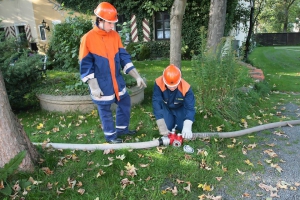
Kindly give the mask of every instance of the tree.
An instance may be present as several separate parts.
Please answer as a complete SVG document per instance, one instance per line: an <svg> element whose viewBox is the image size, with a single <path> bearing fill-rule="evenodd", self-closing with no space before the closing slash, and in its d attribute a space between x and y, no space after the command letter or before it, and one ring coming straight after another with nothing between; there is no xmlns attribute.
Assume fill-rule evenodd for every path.
<svg viewBox="0 0 300 200"><path fill-rule="evenodd" d="M38 152L30 141L23 128L20 122L14 114L11 109L6 90L2 74L0 70L0 134L0 167L2 167L21 151L26 150L27 152L25 157L19 167L22 171L34 171L34 165L38 158Z"/></svg>
<svg viewBox="0 0 300 200"><path fill-rule="evenodd" d="M217 46L220 42L224 34L226 18L226 12L227 0L211 0L210 10L209 17L208 33L207 40L207 48L211 50L211 51L215 51Z"/></svg>
<svg viewBox="0 0 300 200"><path fill-rule="evenodd" d="M171 63L180 68L181 68L181 44L182 36L181 38L182 28L182 22L187 0L174 0L171 10L170 21L170 63Z"/></svg>
<svg viewBox="0 0 300 200"><path fill-rule="evenodd" d="M250 9L249 26L248 32L245 44L244 56L244 60L247 61L249 52L250 52L251 42L251 40L253 33L254 26L260 13L263 8L264 2L266 0L250 0Z"/></svg>
<svg viewBox="0 0 300 200"><path fill-rule="evenodd" d="M289 24L290 22L294 23L297 16L298 18L299 12L299 7L300 1L298 0L266 0L266 5L262 11L261 15L259 18L259 24L260 32L269 32L267 33L276 32L285 32L283 33L289 32Z"/></svg>

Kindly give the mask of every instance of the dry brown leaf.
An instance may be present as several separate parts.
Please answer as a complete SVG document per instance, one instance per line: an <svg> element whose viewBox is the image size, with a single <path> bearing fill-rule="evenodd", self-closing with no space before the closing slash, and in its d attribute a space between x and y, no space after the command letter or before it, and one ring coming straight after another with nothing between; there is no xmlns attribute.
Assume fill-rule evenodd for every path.
<svg viewBox="0 0 300 200"><path fill-rule="evenodd" d="M105 172L101 169L99 169L99 171L96 176L97 178L105 174L107 172Z"/></svg>
<svg viewBox="0 0 300 200"><path fill-rule="evenodd" d="M116 159L124 160L125 159L125 155L123 154L115 157L117 158Z"/></svg>
<svg viewBox="0 0 300 200"><path fill-rule="evenodd" d="M53 174L53 170L52 172L48 167L44 167L43 166L42 171L44 171L44 174L45 172L48 176L49 175Z"/></svg>
<svg viewBox="0 0 300 200"><path fill-rule="evenodd" d="M183 189L189 192L191 192L191 183L190 182L186 182L188 185L185 187Z"/></svg>
<svg viewBox="0 0 300 200"><path fill-rule="evenodd" d="M279 156L271 149L266 149L268 150L262 151L267 154L272 158Z"/></svg>
<svg viewBox="0 0 300 200"><path fill-rule="evenodd" d="M221 181L222 177L216 177L216 180Z"/></svg>
<svg viewBox="0 0 300 200"><path fill-rule="evenodd" d="M59 191L57 187L57 192L56 190L57 195L59 195L63 193L64 192Z"/></svg>
<svg viewBox="0 0 300 200"><path fill-rule="evenodd" d="M258 144L253 143L255 144L250 144L248 145L248 149L253 149L258 146L256 145Z"/></svg>
<svg viewBox="0 0 300 200"><path fill-rule="evenodd" d="M177 179L176 178L176 182L179 184L182 183L186 182L185 181Z"/></svg>
<svg viewBox="0 0 300 200"><path fill-rule="evenodd" d="M53 184L49 182L47 183L47 187L50 191L52 188Z"/></svg>
<svg viewBox="0 0 300 200"><path fill-rule="evenodd" d="M248 159L243 161L245 162L245 163L251 166L254 166L252 162L251 164L251 161Z"/></svg>
<svg viewBox="0 0 300 200"><path fill-rule="evenodd" d="M127 175L133 177L137 175L136 170L138 169L133 166L135 165L132 165L128 162L126 166L125 167L126 171L127 169Z"/></svg>
<svg viewBox="0 0 300 200"><path fill-rule="evenodd" d="M241 196L249 198L252 196L248 193L245 193Z"/></svg>
<svg viewBox="0 0 300 200"><path fill-rule="evenodd" d="M113 154L115 151L112 149L105 149L103 152L104 156L106 154Z"/></svg>
<svg viewBox="0 0 300 200"><path fill-rule="evenodd" d="M145 180L145 181L149 181L151 178L149 175Z"/></svg>
<svg viewBox="0 0 300 200"><path fill-rule="evenodd" d="M129 181L128 178L124 178L126 179L122 179L120 182L123 189L128 185L132 184L135 185L133 181Z"/></svg>
<svg viewBox="0 0 300 200"><path fill-rule="evenodd" d="M81 181L80 181L75 185L78 187L82 187L82 185L83 185Z"/></svg>
<svg viewBox="0 0 300 200"><path fill-rule="evenodd" d="M120 172L120 176L123 176L124 174L124 170L121 170Z"/></svg>
<svg viewBox="0 0 300 200"><path fill-rule="evenodd" d="M273 143L269 144L265 144L268 146L273 147L276 145Z"/></svg>
<svg viewBox="0 0 300 200"><path fill-rule="evenodd" d="M242 175L246 174L244 173L246 172L243 172L238 169L237 168L237 172Z"/></svg>
<svg viewBox="0 0 300 200"><path fill-rule="evenodd" d="M139 163L140 167L144 168L149 166L149 164L140 164Z"/></svg>
<svg viewBox="0 0 300 200"><path fill-rule="evenodd" d="M81 188L80 189L79 188L77 192L82 195L84 194L85 190L86 189Z"/></svg>

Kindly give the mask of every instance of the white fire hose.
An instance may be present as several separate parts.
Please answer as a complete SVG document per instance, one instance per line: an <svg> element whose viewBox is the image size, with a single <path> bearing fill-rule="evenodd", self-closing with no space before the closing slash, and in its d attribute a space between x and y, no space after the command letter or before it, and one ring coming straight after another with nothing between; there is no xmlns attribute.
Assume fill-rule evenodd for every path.
<svg viewBox="0 0 300 200"><path fill-rule="evenodd" d="M80 144L58 143L45 143L47 144L39 143L32 143L35 145L41 145L47 147L51 147L55 149L60 149L83 150L95 150L118 149L141 149L155 147L159 146L164 145L166 146L170 144L170 139L167 137L163 137L156 140L145 142L129 143L107 144ZM290 126L300 124L300 120L291 120L293 121L288 121L271 123L250 128L238 131L228 132L209 132L197 133L193 133L193 138L207 138L214 137L225 138L229 138L241 136L255 132L285 126Z"/></svg>

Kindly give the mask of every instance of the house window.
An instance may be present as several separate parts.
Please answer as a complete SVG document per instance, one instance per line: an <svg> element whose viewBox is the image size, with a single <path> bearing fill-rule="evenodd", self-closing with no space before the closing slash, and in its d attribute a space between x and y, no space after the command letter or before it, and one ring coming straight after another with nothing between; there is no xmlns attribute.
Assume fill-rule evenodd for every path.
<svg viewBox="0 0 300 200"><path fill-rule="evenodd" d="M20 42L23 43L23 42L26 43L27 41L25 27L24 25L17 25L15 26L16 28L16 35L17 35Z"/></svg>
<svg viewBox="0 0 300 200"><path fill-rule="evenodd" d="M39 25L39 29L40 35L41 40L44 41L46 40L46 35L45 30L43 26L44 25Z"/></svg>
<svg viewBox="0 0 300 200"><path fill-rule="evenodd" d="M170 16L168 12L157 12L155 16L155 23L156 39L170 39Z"/></svg>
<svg viewBox="0 0 300 200"><path fill-rule="evenodd" d="M0 42L3 42L5 39L5 31L3 27L0 27Z"/></svg>

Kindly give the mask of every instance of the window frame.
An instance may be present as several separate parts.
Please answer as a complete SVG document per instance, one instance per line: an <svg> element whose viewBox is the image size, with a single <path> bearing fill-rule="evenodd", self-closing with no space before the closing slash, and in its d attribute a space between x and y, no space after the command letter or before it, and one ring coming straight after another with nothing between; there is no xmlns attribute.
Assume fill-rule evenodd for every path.
<svg viewBox="0 0 300 200"><path fill-rule="evenodd" d="M171 33L170 26L170 14L166 11L162 11L164 12L159 12L155 13L155 40L170 40L170 31ZM162 38L158 38L158 31L162 31L163 32L163 36ZM158 29L157 27L157 23L160 23L158 22L162 23L162 29ZM166 28L165 26L165 22L169 22L169 28ZM158 20L157 17L158 19L157 15L162 15L161 18L163 20ZM164 17L165 15L169 15L168 20L165 20ZM166 32L169 31L169 37L166 36Z"/></svg>
<svg viewBox="0 0 300 200"><path fill-rule="evenodd" d="M39 36L41 41L47 41L47 37L46 32L43 26L44 25L38 25L39 31ZM44 38L43 40L42 34L44 34Z"/></svg>

